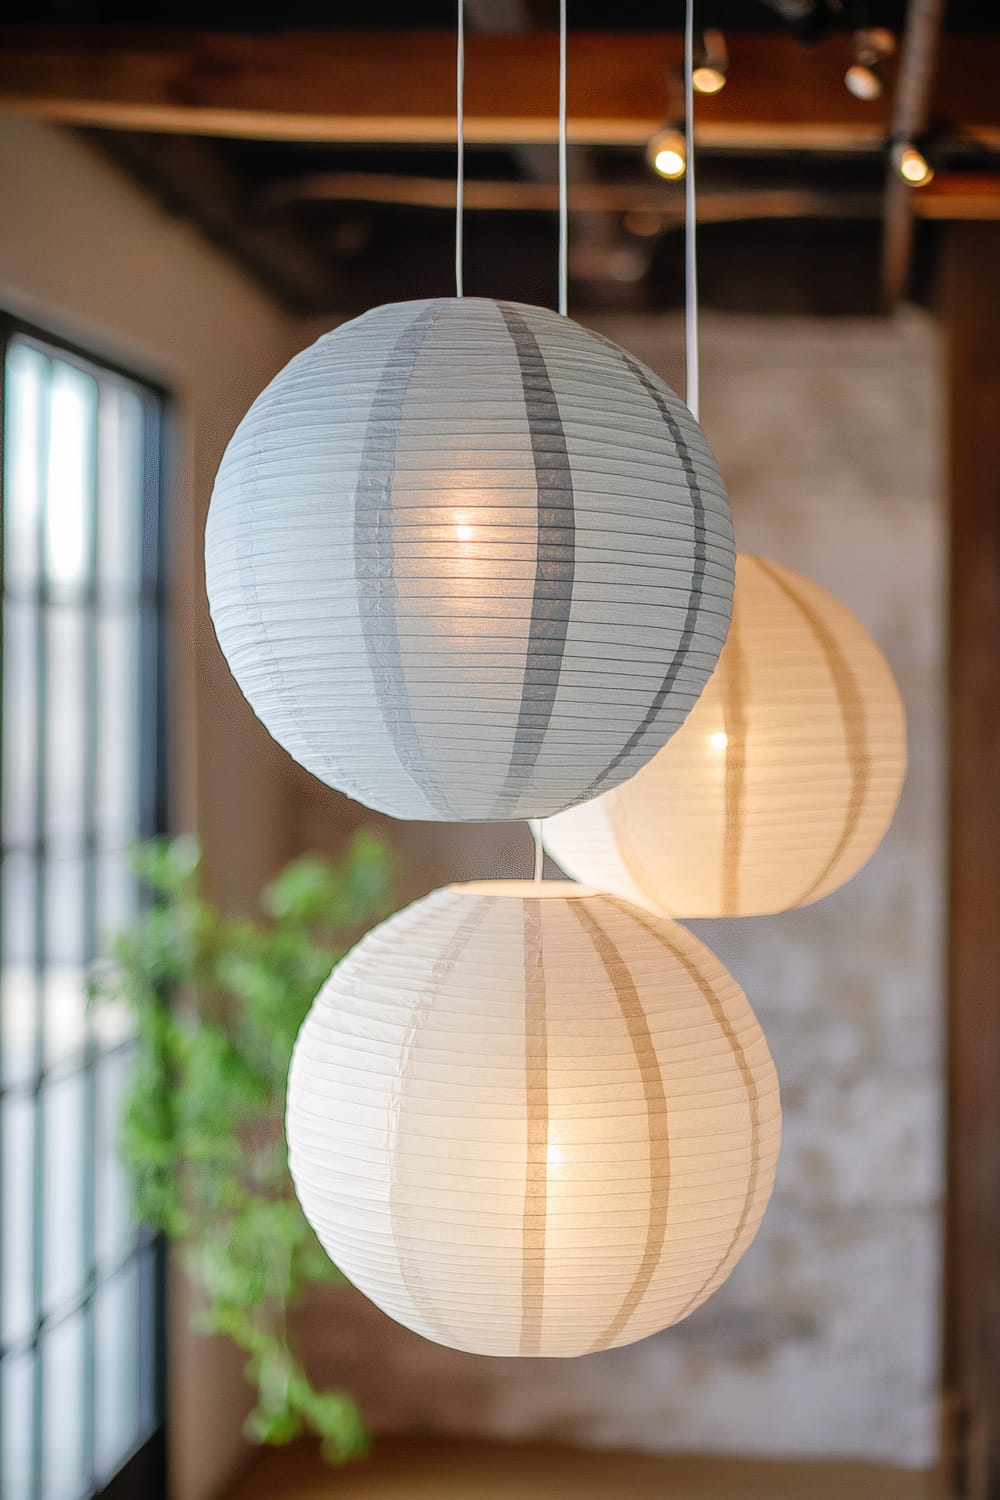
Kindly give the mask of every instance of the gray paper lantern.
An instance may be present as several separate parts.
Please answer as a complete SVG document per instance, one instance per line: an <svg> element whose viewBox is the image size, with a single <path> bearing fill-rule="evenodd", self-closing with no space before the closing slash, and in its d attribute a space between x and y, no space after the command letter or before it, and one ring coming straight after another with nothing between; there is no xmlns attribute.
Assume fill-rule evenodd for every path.
<svg viewBox="0 0 1000 1500"><path fill-rule="evenodd" d="M614 344L545 309L481 299L438 299L381 306L332 332L292 360L255 402L227 448L213 494L206 535L207 586L216 631L229 665L256 714L285 750L322 781L383 812L416 820L500 820L547 816L617 785L638 771L679 727L707 681L725 640L732 604L734 548L726 493L702 432L684 404L655 374Z"/></svg>

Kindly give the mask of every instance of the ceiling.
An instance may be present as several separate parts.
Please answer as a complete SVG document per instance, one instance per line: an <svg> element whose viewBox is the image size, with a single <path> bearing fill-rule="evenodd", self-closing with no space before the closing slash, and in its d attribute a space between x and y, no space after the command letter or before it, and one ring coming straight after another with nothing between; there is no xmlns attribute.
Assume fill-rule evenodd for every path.
<svg viewBox="0 0 1000 1500"><path fill-rule="evenodd" d="M192 219L290 308L306 314L350 313L380 300L449 293L452 283L454 148L454 0L350 0L332 8L301 0L278 10L216 1L145 5L141 25L125 0L9 0L0 37L0 106L80 129L173 210ZM728 87L696 105L703 297L707 304L750 310L875 311L901 295L926 296L932 283L936 240L951 218L1000 216L1000 22L977 0L954 0L940 17L934 0L700 0L698 18L724 32L730 59ZM681 302L683 188L657 178L646 164L644 143L656 125L678 117L681 3L634 3L613 11L590 0L570 0L571 270L574 306L661 308ZM468 37L466 290L545 303L555 300L555 0L466 0ZM857 26L887 27L896 39L882 98L865 104L849 96L842 82ZM916 138L938 172L929 189L906 189L887 165L890 141Z"/></svg>

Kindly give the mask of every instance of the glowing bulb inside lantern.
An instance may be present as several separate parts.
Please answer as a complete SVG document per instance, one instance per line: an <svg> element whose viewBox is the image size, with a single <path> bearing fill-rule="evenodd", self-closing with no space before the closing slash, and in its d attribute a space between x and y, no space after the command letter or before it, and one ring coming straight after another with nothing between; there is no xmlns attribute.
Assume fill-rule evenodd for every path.
<svg viewBox="0 0 1000 1500"><path fill-rule="evenodd" d="M709 743L711 748L718 751L724 750L728 745L728 735L724 732L719 731L709 735Z"/></svg>
<svg viewBox="0 0 1000 1500"><path fill-rule="evenodd" d="M474 528L470 525L466 523L460 523L455 526L455 534L458 540L464 542L471 541L474 537Z"/></svg>
<svg viewBox="0 0 1000 1500"><path fill-rule="evenodd" d="M565 1160L564 1154L556 1145L549 1145L547 1151L547 1161L550 1166L557 1167L563 1164Z"/></svg>

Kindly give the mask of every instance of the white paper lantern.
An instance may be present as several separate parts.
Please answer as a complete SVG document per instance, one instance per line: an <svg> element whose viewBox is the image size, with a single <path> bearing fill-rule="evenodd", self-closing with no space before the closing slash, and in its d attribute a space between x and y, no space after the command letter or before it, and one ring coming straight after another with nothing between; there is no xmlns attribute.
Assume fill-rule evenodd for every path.
<svg viewBox="0 0 1000 1500"><path fill-rule="evenodd" d="M336 970L316 1000L296 1043L289 1080L287 1124L291 1173L304 1211L333 1260L383 1311L433 1341L481 1354L572 1356L629 1343L687 1317L724 1281L753 1238L771 1193L780 1137L779 1088L763 1034L740 988L712 955L682 927L568 882L455 885L424 898L371 933Z"/></svg>
<svg viewBox="0 0 1000 1500"><path fill-rule="evenodd" d="M729 624L734 559L730 516L723 486L700 428L672 390L624 350L548 310L481 299L442 299L381 306L325 336L293 360L258 398L228 446L213 495L206 536L207 585L216 632L232 671L258 717L295 759L325 782L395 817L438 820L509 819L546 815L598 794L636 772L680 725L715 665Z"/></svg>
<svg viewBox="0 0 1000 1500"><path fill-rule="evenodd" d="M668 915L710 917L773 913L811 903L846 882L867 861L885 834L898 802L907 765L905 713L890 668L871 637L851 611L813 582L776 564L739 556L731 632L716 671L682 729L634 779L592 802L556 817L544 826L545 845L565 872Z"/></svg>

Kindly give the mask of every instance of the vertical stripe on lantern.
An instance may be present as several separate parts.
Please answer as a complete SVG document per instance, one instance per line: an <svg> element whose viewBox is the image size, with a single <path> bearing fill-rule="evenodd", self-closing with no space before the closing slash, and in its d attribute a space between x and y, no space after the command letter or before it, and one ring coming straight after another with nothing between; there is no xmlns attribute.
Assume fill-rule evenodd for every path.
<svg viewBox="0 0 1000 1500"><path fill-rule="evenodd" d="M720 908L723 915L738 914L740 897L740 867L743 845L748 744L747 693L747 665L742 646L738 599L734 598L734 607L725 652L719 663L723 680L723 719L726 737L724 769L724 822L721 857L721 891Z"/></svg>
<svg viewBox="0 0 1000 1500"><path fill-rule="evenodd" d="M673 1322L679 1322L698 1306L713 1283L724 1279L730 1268L730 1261L739 1253L741 1241L757 1196L759 1173L760 1102L758 1084L741 1042L714 989L702 972L664 932L662 923L656 924L627 903L609 895L604 900L629 916L673 955L690 976L704 997L731 1050L746 1091L750 1125L748 1181L741 1208L731 1237L719 1260L674 1318Z"/></svg>
<svg viewBox="0 0 1000 1500"><path fill-rule="evenodd" d="M357 596L367 658L385 726L402 766L441 817L450 818L457 816L427 765L412 715L402 663L396 616L398 590L394 574L392 486L406 391L426 339L439 314L439 304L427 303L399 337L389 354L369 412L355 497L354 547Z"/></svg>
<svg viewBox="0 0 1000 1500"><path fill-rule="evenodd" d="M554 708L566 643L572 603L575 554L574 493L565 433L553 386L536 338L521 314L509 303L498 304L516 352L522 385L537 487L536 563L522 694L508 771L491 816L511 816L535 769Z"/></svg>
<svg viewBox="0 0 1000 1500"><path fill-rule="evenodd" d="M663 1252L669 1200L670 1151L667 1103L657 1053L636 985L622 955L612 939L584 902L570 903L570 908L590 938L614 992L624 1020L642 1084L647 1122L649 1175L648 1192L648 1220L644 1247L635 1275L615 1315L593 1345L592 1352L607 1348L618 1339L647 1292Z"/></svg>
<svg viewBox="0 0 1000 1500"><path fill-rule="evenodd" d="M549 1115L548 1086L548 1045L541 900L529 899L524 902L525 1061L527 1153L522 1236L522 1316L519 1353L537 1356L541 1351L545 1271Z"/></svg>
<svg viewBox="0 0 1000 1500"><path fill-rule="evenodd" d="M411 1084L415 1041L439 997L472 938L496 903L495 898L480 897L473 904L429 969L420 996L415 1005L387 1114L395 1126L394 1148L398 1148L404 1102ZM396 1149L389 1169L390 1191L389 1200L391 1237L397 1259L400 1278L416 1315L435 1336L447 1342L456 1340L433 1296L425 1288L421 1271L422 1261L412 1235L414 1216L412 1209L401 1202L403 1176L398 1157Z"/></svg>
<svg viewBox="0 0 1000 1500"><path fill-rule="evenodd" d="M787 576L761 559L754 559L756 566L763 571L798 609L816 638L833 681L841 717L845 746L851 770L851 786L842 829L833 849L824 866L805 891L791 905L798 906L807 903L824 885L849 847L859 825L872 778L872 759L868 742L864 700L849 662L826 623L799 590L794 587Z"/></svg>
<svg viewBox="0 0 1000 1500"><path fill-rule="evenodd" d="M584 801L596 796L619 767L635 750L659 715L686 661L694 636L703 592L707 554L706 541L705 509L697 472L681 428L660 391L640 364L622 351L617 350L626 366L652 400L669 432L682 467L691 502L694 554L688 600L681 634L660 685L641 722L631 733L623 746L591 783L584 795ZM602 340L609 347L615 347Z"/></svg>

